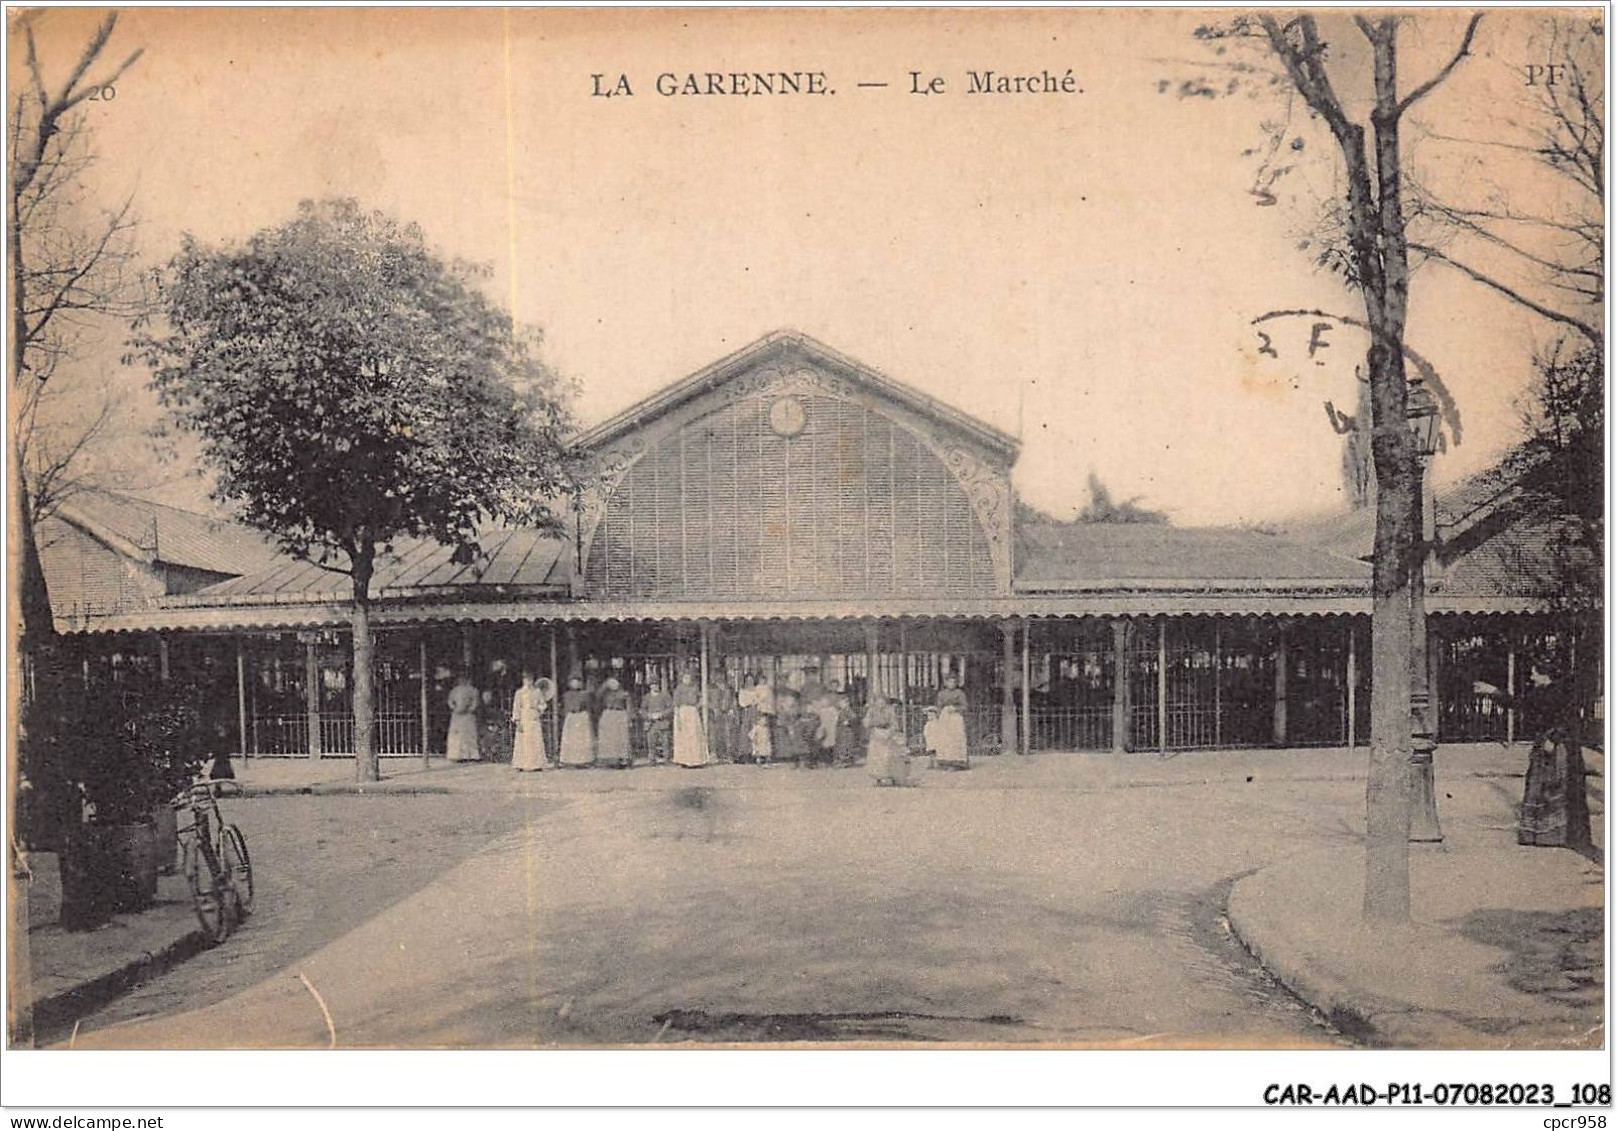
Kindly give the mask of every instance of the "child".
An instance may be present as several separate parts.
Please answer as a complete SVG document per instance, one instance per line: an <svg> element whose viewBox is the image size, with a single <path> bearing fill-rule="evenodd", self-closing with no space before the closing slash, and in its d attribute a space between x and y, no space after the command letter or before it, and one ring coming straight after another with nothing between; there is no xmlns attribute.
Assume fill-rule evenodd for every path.
<svg viewBox="0 0 1617 1131"><path fill-rule="evenodd" d="M817 747L816 765L829 766L833 764L839 734L840 716L836 703L830 693L822 693L814 708L813 714L816 718L815 739Z"/></svg>
<svg viewBox="0 0 1617 1131"><path fill-rule="evenodd" d="M749 735L752 756L755 764L762 766L769 764L772 758L772 747L769 722L769 716L760 714L754 720Z"/></svg>
<svg viewBox="0 0 1617 1131"><path fill-rule="evenodd" d="M642 698L641 711L645 721L645 734L650 762L654 765L662 765L671 762L672 736L672 718L673 702L660 680L654 681L651 690Z"/></svg>

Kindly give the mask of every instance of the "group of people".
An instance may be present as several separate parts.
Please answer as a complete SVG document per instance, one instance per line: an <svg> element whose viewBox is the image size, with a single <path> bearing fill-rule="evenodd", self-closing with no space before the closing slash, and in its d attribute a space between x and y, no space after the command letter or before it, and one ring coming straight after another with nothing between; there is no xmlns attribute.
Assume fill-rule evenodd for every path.
<svg viewBox="0 0 1617 1131"><path fill-rule="evenodd" d="M787 763L807 768L854 765L858 756L858 737L851 699L841 687L825 687L810 677L800 689L774 687L765 677L748 673L734 696L733 716L729 694L721 694L720 718L728 731L733 760L758 764Z"/></svg>
<svg viewBox="0 0 1617 1131"><path fill-rule="evenodd" d="M749 672L738 691L724 681L708 687L705 724L702 690L691 671L683 673L671 694L655 681L636 706L618 678L609 676L593 694L576 675L558 696L554 681L525 670L512 702L512 767L519 772L541 771L552 766L629 768L635 761L630 739L632 714L641 718L649 762L695 768L717 763L792 764L804 769L855 766L862 750L867 768L879 786L908 784L908 753L900 711L888 697L873 693L859 718L845 689L807 678L800 689L774 687L766 676ZM928 711L923 734L927 752L939 768L967 769L969 761L964 715L967 696L951 676ZM480 696L464 676L448 694L450 717L446 754L454 762L479 760L477 709ZM554 709L562 713L559 747L552 756L546 738L547 713Z"/></svg>

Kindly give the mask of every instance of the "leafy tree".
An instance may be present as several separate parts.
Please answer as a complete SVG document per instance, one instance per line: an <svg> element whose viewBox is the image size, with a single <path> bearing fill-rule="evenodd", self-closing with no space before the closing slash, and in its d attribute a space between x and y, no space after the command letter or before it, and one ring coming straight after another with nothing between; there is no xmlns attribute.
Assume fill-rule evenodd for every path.
<svg viewBox="0 0 1617 1131"><path fill-rule="evenodd" d="M465 264L446 263L428 249L421 230L345 200L303 203L292 221L259 232L240 246L204 247L190 237L156 280L165 326L136 334L131 347L151 370L153 387L179 429L194 434L216 477L215 498L234 505L244 521L272 535L285 552L351 578L356 772L360 781L376 780L378 768L373 742L371 583L378 560L400 538L426 538L454 547L461 563L476 560L479 530L494 519L559 528L548 501L568 494L571 468L563 446L569 419L567 391L537 358L535 336L523 333L474 284L477 273Z"/></svg>
<svg viewBox="0 0 1617 1131"><path fill-rule="evenodd" d="M1604 372L1602 352L1596 347L1575 348L1564 341L1542 353L1536 363L1536 379L1521 409L1522 439L1494 472L1508 493L1503 519L1527 534L1508 550L1515 559L1506 563L1515 575L1527 579L1546 604L1548 631L1532 643L1531 668L1548 676L1547 702L1540 716L1568 746L1572 783L1583 782L1582 749L1586 735L1596 726L1601 684L1604 629ZM1586 790L1568 786L1568 845L1587 848L1591 841Z"/></svg>
<svg viewBox="0 0 1617 1131"><path fill-rule="evenodd" d="M1078 513L1075 520L1079 523L1100 524L1134 524L1167 525L1170 520L1165 512L1149 509L1139 505L1139 496L1120 501L1114 500L1110 491L1092 471L1088 478L1089 502Z"/></svg>

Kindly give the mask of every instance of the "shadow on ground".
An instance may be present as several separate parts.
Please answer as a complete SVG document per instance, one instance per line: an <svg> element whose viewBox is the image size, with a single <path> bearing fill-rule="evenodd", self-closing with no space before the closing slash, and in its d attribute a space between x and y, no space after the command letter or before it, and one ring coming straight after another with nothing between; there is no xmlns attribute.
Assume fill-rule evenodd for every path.
<svg viewBox="0 0 1617 1131"><path fill-rule="evenodd" d="M423 796L332 794L246 797L229 801L226 816L243 827L252 849L257 905L252 919L223 944L142 985L81 1020L84 1033L171 1012L198 1009L224 1000L258 981L293 966L335 940L431 884L456 867L501 843L514 830L568 803L526 794ZM42 1033L41 1044L67 1037L66 1032Z"/></svg>
<svg viewBox="0 0 1617 1131"><path fill-rule="evenodd" d="M1507 951L1507 957L1496 968L1512 987L1526 994L1538 995L1571 1007L1598 1010L1603 998L1604 915L1601 909L1589 908L1554 912L1484 909L1472 913L1457 921L1460 932L1472 940Z"/></svg>

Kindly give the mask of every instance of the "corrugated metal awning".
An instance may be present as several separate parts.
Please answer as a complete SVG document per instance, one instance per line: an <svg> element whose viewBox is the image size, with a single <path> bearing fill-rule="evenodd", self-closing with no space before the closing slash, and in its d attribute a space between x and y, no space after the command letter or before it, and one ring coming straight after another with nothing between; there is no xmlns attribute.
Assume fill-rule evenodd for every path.
<svg viewBox="0 0 1617 1131"><path fill-rule="evenodd" d="M1160 616L1312 616L1369 615L1371 609L1368 595L1230 594L1139 594L1120 595L1042 596L924 601L731 603L656 602L616 603L532 599L488 602L436 601L376 606L372 621L378 628L441 623L488 623L676 620L755 621L922 618L953 619L970 618ZM142 612L86 618L61 626L64 631L82 633L173 631L270 631L347 625L352 614L346 602L154 609ZM1538 611L1537 603L1524 599L1471 598L1452 601L1432 600L1428 610L1434 614L1517 614Z"/></svg>
<svg viewBox="0 0 1617 1131"><path fill-rule="evenodd" d="M457 623L688 621L787 621L914 618L999 619L1022 617L1212 616L1366 616L1372 611L1368 585L1318 584L1257 580L1235 583L1170 582L1151 580L1095 583L1077 591L1022 591L1007 595L976 597L887 597L863 600L802 599L602 600L575 599L560 586L488 586L470 594L465 586L418 587L405 596L379 596L373 607L373 623L379 627ZM185 597L169 597L141 611L57 620L60 631L83 633L174 631L261 631L344 626L351 620L351 606L343 597L258 591L221 598L217 588ZM1542 602L1534 598L1437 593L1427 595L1430 614L1506 615L1542 611Z"/></svg>

